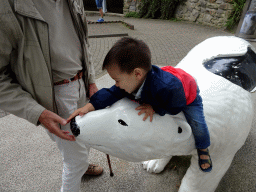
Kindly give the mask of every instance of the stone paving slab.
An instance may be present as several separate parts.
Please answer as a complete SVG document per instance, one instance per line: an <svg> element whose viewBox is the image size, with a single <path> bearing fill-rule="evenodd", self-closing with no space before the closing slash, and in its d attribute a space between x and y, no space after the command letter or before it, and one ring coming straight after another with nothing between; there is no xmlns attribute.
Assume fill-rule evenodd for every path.
<svg viewBox="0 0 256 192"><path fill-rule="evenodd" d="M43 126L36 127L24 120L11 115L0 118L0 192L46 192L59 191L61 183L62 163L61 156L58 149L45 132ZM188 22L180 22L146 19L140 19L117 17L105 17L105 20L123 20L134 25L135 30L128 30L122 26L109 24L96 26L89 24L89 31L96 33L112 33L123 30L128 32L129 36L144 40L150 47L152 54L152 63L160 66L169 65L175 66L188 52L193 47L204 40L210 37L222 35L234 35L232 34L215 28L193 24ZM190 156L180 157L174 157L163 172L159 174L150 174L143 170L140 163L127 162L110 156L114 174L114 177L110 177L107 162L106 155L96 150L91 149L89 161L103 166L104 172L102 176L98 177L82 177L81 192L89 191L94 192L156 192L177 191L181 180L189 166L190 160ZM222 180L216 192L252 192L256 191L256 166L255 162L256 156L256 115L255 115L252 129L245 144L237 153L230 168ZM89 39L90 44L97 76L97 84L99 88L104 87L110 87L113 83L108 75L102 76L107 72L101 71L101 66L104 58L110 48L120 37L113 37L109 38L99 38ZM88 16L88 20L96 21L99 16ZM0 115L5 114L0 111Z"/></svg>
<svg viewBox="0 0 256 192"><path fill-rule="evenodd" d="M101 35L108 34L125 33L129 33L131 30L124 26L124 24L120 23L105 23L101 24L89 24L89 36L94 35Z"/></svg>

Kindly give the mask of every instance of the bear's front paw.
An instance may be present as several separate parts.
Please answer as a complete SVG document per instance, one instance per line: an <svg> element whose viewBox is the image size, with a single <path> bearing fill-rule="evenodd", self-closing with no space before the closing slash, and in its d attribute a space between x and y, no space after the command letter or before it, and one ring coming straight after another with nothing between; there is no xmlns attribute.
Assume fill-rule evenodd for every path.
<svg viewBox="0 0 256 192"><path fill-rule="evenodd" d="M172 157L165 157L167 158L159 159L151 160L142 162L143 168L147 170L150 173L159 173L163 171L165 167L168 163Z"/></svg>

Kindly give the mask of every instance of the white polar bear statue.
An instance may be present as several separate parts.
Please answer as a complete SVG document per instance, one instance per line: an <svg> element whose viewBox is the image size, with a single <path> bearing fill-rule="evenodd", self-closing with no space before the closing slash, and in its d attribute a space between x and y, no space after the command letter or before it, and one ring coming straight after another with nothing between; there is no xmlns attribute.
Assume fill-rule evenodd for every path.
<svg viewBox="0 0 256 192"><path fill-rule="evenodd" d="M239 74L235 71L234 75L226 74L226 78L222 77L223 73L218 70L223 64L227 69L228 65L225 61L225 58L235 58L246 55L250 47L251 54L255 54L255 50L249 43L242 39L235 37L227 37L223 36L208 39L201 43L191 50L183 60L176 66L184 70L196 78L203 99L204 111L210 134L211 144L209 148L210 153L213 164L213 170L209 173L204 173L199 169L198 158L193 135L191 129L182 112L174 116L169 115L161 116L154 114L152 123L148 120L142 121L143 115L139 116L135 109L139 104L125 98L117 102L108 108L101 110L91 112L82 117L78 116L72 122L72 128L73 134L79 127L80 134L78 133L77 140L85 143L98 150L122 159L135 162L144 161L142 166L150 172L158 173L162 171L173 155L192 155L191 164L182 181L179 191L184 192L199 192L214 191L222 178L228 169L236 152L242 147L249 133L252 124L253 114L253 103L251 93L255 87L247 78L247 83L240 79L240 83L246 88L242 88L229 80L236 81ZM217 74L217 75L206 69L205 62L210 61L216 64L215 58L222 58L221 62L216 66L210 64ZM235 70L241 66L240 60L237 65L230 67ZM252 84L248 87L248 82ZM247 88L251 90L245 90Z"/></svg>

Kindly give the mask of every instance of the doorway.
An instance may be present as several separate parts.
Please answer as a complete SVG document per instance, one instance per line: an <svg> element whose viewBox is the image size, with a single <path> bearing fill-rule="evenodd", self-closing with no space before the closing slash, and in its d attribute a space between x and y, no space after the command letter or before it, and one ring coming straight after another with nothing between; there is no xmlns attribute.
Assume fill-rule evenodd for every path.
<svg viewBox="0 0 256 192"><path fill-rule="evenodd" d="M107 11L111 13L116 13L123 14L123 12L124 0L106 0L107 6ZM98 9L97 9L95 0L83 0L85 11L98 11Z"/></svg>

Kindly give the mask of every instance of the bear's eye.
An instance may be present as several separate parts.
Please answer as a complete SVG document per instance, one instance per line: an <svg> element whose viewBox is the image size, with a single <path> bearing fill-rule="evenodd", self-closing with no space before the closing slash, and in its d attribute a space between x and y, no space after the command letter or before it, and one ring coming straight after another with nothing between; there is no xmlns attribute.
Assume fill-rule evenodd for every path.
<svg viewBox="0 0 256 192"><path fill-rule="evenodd" d="M118 121L121 125L125 126L129 126L121 119L118 120Z"/></svg>
<svg viewBox="0 0 256 192"><path fill-rule="evenodd" d="M182 128L180 127L178 127L178 132L179 134L182 133Z"/></svg>

